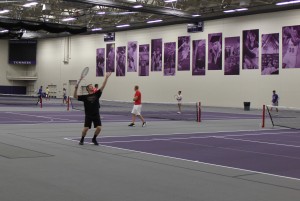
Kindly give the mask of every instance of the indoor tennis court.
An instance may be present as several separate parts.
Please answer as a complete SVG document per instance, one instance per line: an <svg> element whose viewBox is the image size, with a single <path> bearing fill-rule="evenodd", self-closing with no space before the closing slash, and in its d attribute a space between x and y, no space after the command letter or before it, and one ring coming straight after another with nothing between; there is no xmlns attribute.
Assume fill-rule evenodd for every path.
<svg viewBox="0 0 300 201"><path fill-rule="evenodd" d="M297 200L299 196L299 182L300 176L299 157L299 130L276 127L272 126L270 119L266 119L266 127L261 129L261 110L246 111L236 108L202 107L202 122L190 121L178 121L154 118L147 119L147 126L142 128L138 121L135 127L127 127L131 115L112 114L108 111L102 113L103 130L101 135L98 139L100 146L96 146L91 143L91 135L87 136L84 146L78 146L80 138L84 115L84 111L76 110L67 110L65 105L46 107L42 108L37 106L23 107L22 111L12 107L0 107L1 131L1 141L0 145L2 160L8 161L1 164L2 172L14 171L14 177L8 174L2 174L1 178L7 182L2 187L2 197L7 200L13 200L22 197L26 200L37 199L48 200L54 194L65 200L93 200L95 196L102 200L169 200L171 196L173 200L249 200L254 198L258 200Z"/></svg>
<svg viewBox="0 0 300 201"><path fill-rule="evenodd" d="M0 201L300 201L300 22L300 0L66 0L0 0Z"/></svg>

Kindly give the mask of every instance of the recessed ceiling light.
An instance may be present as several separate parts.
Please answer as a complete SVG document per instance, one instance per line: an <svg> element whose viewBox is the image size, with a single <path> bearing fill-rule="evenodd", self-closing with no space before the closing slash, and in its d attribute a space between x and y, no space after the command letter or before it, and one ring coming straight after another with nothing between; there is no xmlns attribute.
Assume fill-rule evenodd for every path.
<svg viewBox="0 0 300 201"><path fill-rule="evenodd" d="M24 7L29 7L34 6L38 4L37 2L30 2L32 3L27 3L22 6Z"/></svg>
<svg viewBox="0 0 300 201"><path fill-rule="evenodd" d="M137 5L133 6L133 8L142 8L144 6L142 5Z"/></svg>
<svg viewBox="0 0 300 201"><path fill-rule="evenodd" d="M63 21L72 21L77 19L75 18L69 17L71 18L67 18L61 20Z"/></svg>
<svg viewBox="0 0 300 201"><path fill-rule="evenodd" d="M296 0L294 1L281 2L275 4L278 5L281 6L279 5L284 5L293 4L300 3L300 0Z"/></svg>
<svg viewBox="0 0 300 201"><path fill-rule="evenodd" d="M160 19L161 20L157 20L147 21L147 23L156 23L164 21Z"/></svg>
<svg viewBox="0 0 300 201"><path fill-rule="evenodd" d="M101 28L94 28L90 30L94 31L99 31L103 29Z"/></svg>
<svg viewBox="0 0 300 201"><path fill-rule="evenodd" d="M131 25L127 24L123 24L125 25L120 25L116 26L117 28L128 27Z"/></svg>
<svg viewBox="0 0 300 201"><path fill-rule="evenodd" d="M4 9L6 10L1 10L0 13L1 14L7 13L11 11Z"/></svg>

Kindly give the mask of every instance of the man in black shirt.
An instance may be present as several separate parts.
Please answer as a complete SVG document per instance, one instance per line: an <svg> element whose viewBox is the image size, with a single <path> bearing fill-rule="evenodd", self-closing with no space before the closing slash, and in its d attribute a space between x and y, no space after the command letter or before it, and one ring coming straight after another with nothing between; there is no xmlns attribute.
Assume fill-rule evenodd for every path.
<svg viewBox="0 0 300 201"><path fill-rule="evenodd" d="M79 101L83 101L84 103L85 115L85 120L84 127L82 131L82 136L79 145L83 145L84 143L84 139L87 133L87 132L91 127L92 123L94 124L94 128L96 128L95 132L94 133L94 137L92 138L92 142L96 145L98 145L96 138L100 133L102 124L101 123L100 115L99 110L100 105L99 100L106 85L108 79L111 74L111 72L107 72L105 76L105 79L101 87L98 91L94 93L94 88L92 84L89 84L86 88L89 94L85 95L77 95L78 85L75 86L74 97L78 99Z"/></svg>

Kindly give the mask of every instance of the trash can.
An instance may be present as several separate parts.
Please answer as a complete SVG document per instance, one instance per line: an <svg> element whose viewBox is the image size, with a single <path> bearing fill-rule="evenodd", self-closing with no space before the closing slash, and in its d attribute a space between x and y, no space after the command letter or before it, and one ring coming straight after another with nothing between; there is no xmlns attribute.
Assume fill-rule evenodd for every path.
<svg viewBox="0 0 300 201"><path fill-rule="evenodd" d="M249 111L250 109L250 102L244 102L244 109L245 111Z"/></svg>

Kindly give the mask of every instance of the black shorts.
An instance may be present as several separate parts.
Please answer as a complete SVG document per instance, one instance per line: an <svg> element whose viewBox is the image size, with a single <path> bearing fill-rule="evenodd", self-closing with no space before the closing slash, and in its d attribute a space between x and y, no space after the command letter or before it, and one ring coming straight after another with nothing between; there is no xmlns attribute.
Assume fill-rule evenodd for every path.
<svg viewBox="0 0 300 201"><path fill-rule="evenodd" d="M96 126L102 126L101 120L99 115L95 116L85 116L85 120L84 127L89 127L90 129L93 122L94 128L98 127Z"/></svg>

